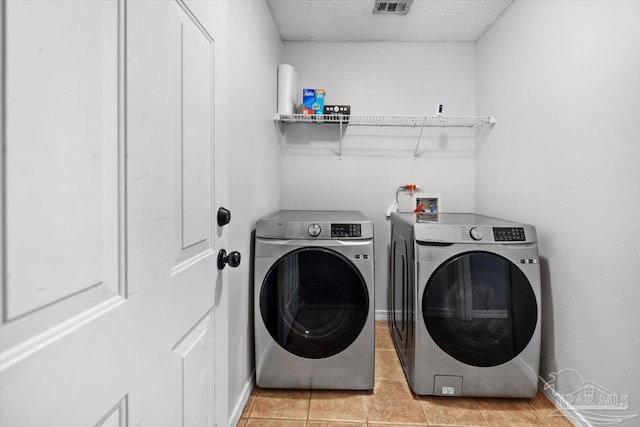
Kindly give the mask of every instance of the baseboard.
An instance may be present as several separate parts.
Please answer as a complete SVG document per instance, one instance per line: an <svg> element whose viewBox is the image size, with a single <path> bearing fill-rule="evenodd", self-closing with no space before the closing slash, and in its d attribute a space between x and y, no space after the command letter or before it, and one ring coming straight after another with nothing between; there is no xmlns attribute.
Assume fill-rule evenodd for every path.
<svg viewBox="0 0 640 427"><path fill-rule="evenodd" d="M581 414L577 411L559 394L552 388L545 388L546 382L542 377L539 377L539 389L564 416L572 424L577 427L591 427L591 425L583 418Z"/></svg>
<svg viewBox="0 0 640 427"><path fill-rule="evenodd" d="M375 312L375 320L378 321L383 321L381 320L387 321L389 318L389 311L387 310L382 310L376 309Z"/></svg>
<svg viewBox="0 0 640 427"><path fill-rule="evenodd" d="M235 427L238 423L242 414L243 410L246 405L248 401L254 386L255 370L249 377L249 381L244 385L242 392L238 401L232 413L230 414L228 427Z"/></svg>

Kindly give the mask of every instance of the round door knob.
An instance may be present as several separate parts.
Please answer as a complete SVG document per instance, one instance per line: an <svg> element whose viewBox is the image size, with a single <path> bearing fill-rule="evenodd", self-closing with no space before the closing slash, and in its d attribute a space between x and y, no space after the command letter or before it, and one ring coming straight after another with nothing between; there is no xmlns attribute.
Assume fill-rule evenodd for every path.
<svg viewBox="0 0 640 427"><path fill-rule="evenodd" d="M228 254L225 249L221 249L218 254L217 262L217 266L219 270L223 270L227 263L231 267L235 268L239 266L241 262L241 255L238 251L233 251Z"/></svg>
<svg viewBox="0 0 640 427"><path fill-rule="evenodd" d="M484 234L476 227L472 227L474 228L471 228L470 233L469 233L472 239L478 241L483 239L484 238Z"/></svg>
<svg viewBox="0 0 640 427"><path fill-rule="evenodd" d="M310 236L315 237L317 237L321 232L321 228L319 224L311 224L308 228L308 232Z"/></svg>

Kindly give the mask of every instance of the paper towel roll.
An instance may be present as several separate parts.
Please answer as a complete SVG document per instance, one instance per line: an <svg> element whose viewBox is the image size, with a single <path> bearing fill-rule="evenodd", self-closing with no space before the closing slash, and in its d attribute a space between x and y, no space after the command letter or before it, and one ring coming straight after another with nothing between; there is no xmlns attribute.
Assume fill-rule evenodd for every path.
<svg viewBox="0 0 640 427"><path fill-rule="evenodd" d="M298 91L297 80L298 75L296 70L294 68L294 78L293 83L292 100L294 113L300 110L297 108L300 106L301 102L297 102L300 98L300 92Z"/></svg>
<svg viewBox="0 0 640 427"><path fill-rule="evenodd" d="M293 66L286 64L280 64L278 67L278 91L277 95L278 103L278 114L293 114L293 110L296 90L296 76L297 74Z"/></svg>

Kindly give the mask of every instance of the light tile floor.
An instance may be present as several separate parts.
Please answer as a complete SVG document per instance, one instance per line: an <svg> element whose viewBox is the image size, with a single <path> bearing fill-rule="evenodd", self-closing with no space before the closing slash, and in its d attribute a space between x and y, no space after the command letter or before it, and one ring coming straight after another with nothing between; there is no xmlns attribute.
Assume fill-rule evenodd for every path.
<svg viewBox="0 0 640 427"><path fill-rule="evenodd" d="M541 393L531 399L462 398L449 398L429 396L418 396L412 393L407 384L390 335L386 322L376 322L376 348L375 387L373 392L368 391L282 390L255 388L250 396L237 427L323 427L456 426L525 427L531 426L554 427L572 427L571 423L565 418L551 415L555 408Z"/></svg>

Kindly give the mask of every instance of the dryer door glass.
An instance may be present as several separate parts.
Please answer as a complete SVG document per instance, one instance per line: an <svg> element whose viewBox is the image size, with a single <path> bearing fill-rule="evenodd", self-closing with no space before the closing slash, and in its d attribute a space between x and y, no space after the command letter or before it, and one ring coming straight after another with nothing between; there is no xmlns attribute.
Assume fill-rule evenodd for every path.
<svg viewBox="0 0 640 427"><path fill-rule="evenodd" d="M516 357L526 346L533 335L537 321L537 303L532 287L523 272L512 262L501 256L487 252L475 251L461 254L451 258L438 267L429 280L425 289L422 301L422 311L426 327L430 335L440 348L455 359L468 365L483 367L495 366L506 362Z"/></svg>
<svg viewBox="0 0 640 427"><path fill-rule="evenodd" d="M325 358L339 353L352 344L359 335L366 322L369 306L369 297L365 281L353 263L340 253L324 248L302 248L289 253L278 260L269 271L261 287L260 302L260 310L264 323L273 339L286 350L301 357L314 359Z"/></svg>

